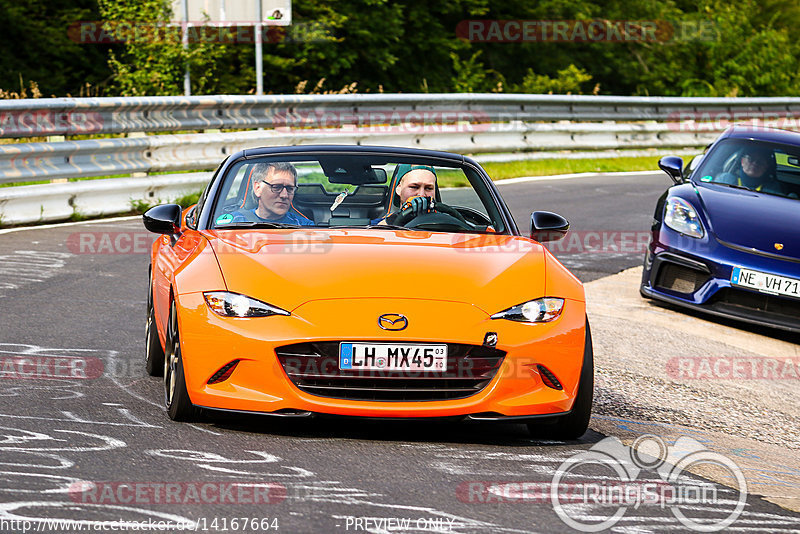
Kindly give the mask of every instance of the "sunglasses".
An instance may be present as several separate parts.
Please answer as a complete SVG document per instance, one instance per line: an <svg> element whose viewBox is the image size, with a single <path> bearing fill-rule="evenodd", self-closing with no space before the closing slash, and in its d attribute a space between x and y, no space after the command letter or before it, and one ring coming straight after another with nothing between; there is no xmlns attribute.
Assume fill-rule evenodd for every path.
<svg viewBox="0 0 800 534"><path fill-rule="evenodd" d="M269 186L270 190L275 194L280 194L285 188L289 195L293 195L299 187L292 185L276 184L272 184L262 179L261 182Z"/></svg>

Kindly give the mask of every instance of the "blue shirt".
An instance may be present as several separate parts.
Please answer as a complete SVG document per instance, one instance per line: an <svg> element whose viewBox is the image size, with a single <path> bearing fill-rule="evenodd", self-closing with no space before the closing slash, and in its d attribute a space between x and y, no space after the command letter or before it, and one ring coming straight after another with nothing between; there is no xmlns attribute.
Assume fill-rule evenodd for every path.
<svg viewBox="0 0 800 534"><path fill-rule="evenodd" d="M257 208L246 211L254 216L255 221L264 222L269 222L302 226L313 226L314 222L305 217L291 211L288 211L284 216L279 219L263 219L256 212ZM232 214L234 218L229 222L233 223L240 222L250 222L254 219L248 219L240 210Z"/></svg>

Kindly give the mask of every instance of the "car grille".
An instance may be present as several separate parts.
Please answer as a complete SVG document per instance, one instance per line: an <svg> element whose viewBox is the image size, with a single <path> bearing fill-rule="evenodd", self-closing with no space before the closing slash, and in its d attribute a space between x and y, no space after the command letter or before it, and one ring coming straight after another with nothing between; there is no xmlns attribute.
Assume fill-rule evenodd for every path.
<svg viewBox="0 0 800 534"><path fill-rule="evenodd" d="M750 310L796 321L800 320L800 301L754 292L732 288L724 288L715 293L712 303L715 308L733 311L739 310L743 311Z"/></svg>
<svg viewBox="0 0 800 534"><path fill-rule="evenodd" d="M448 343L448 359L446 371L389 371L339 370L339 342L315 342L289 345L277 348L276 353L285 372L295 386L307 393L323 397L354 400L395 401L426 401L460 399L476 394L486 387L495 375L506 355L504 351L489 347Z"/></svg>
<svg viewBox="0 0 800 534"><path fill-rule="evenodd" d="M688 294L694 293L698 289L709 279L709 274L693 269L665 261L659 271L656 284L659 288L666 289L681 293Z"/></svg>

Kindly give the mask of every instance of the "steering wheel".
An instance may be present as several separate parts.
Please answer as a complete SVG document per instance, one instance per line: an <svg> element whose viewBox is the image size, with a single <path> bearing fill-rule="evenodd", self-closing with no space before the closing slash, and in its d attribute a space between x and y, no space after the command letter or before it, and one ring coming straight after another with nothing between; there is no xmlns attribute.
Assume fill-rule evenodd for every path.
<svg viewBox="0 0 800 534"><path fill-rule="evenodd" d="M434 204L434 211L417 216L410 210L404 210L399 213L393 224L410 228L421 229L437 229L431 227L448 226L454 226L461 230L475 231L476 227L470 223L454 208L440 202Z"/></svg>

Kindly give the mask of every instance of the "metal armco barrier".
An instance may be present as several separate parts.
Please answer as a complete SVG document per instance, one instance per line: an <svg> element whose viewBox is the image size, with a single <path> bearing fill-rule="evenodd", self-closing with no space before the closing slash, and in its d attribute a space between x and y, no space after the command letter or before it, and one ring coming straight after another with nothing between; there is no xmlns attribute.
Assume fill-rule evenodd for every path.
<svg viewBox="0 0 800 534"><path fill-rule="evenodd" d="M45 143L37 142L0 145L0 183L138 173L213 170L225 156L247 147L333 143L422 147L470 154L502 152L700 148L713 140L727 123L755 118L763 120L800 118L800 98L691 98L492 94L351 94L335 95L221 96L0 100L0 137L22 138L61 135L100 135L230 129L247 131L208 133L178 133L121 138L103 138ZM106 214L128 210L133 200L152 200L151 177L0 188L0 224L56 220L78 213L85 215ZM70 200L66 208L56 200L43 202L41 186ZM82 199L93 198L100 206L87 206ZM128 197L104 205L104 198ZM161 184L178 178L157 177Z"/></svg>
<svg viewBox="0 0 800 534"><path fill-rule="evenodd" d="M565 120L581 122L609 120L613 121L678 120L680 114L704 113L755 113L798 116L800 112L800 98L713 98L635 97L570 95L466 94L374 94L161 97L28 99L0 101L0 137L13 138L85 134L120 134L134 132L178 131L212 129L243 129L309 126L324 127L348 124L380 123L396 124L419 121L439 123L466 120L474 122L544 121Z"/></svg>
<svg viewBox="0 0 800 534"><path fill-rule="evenodd" d="M32 223L65 220L75 216L86 217L93 217L123 213L131 211L135 200L145 201L151 204L165 203L179 197L202 189L212 177L210 172L170 175L164 175L140 178L125 178L64 183L32 185L0 189L0 221L3 225Z"/></svg>
<svg viewBox="0 0 800 534"><path fill-rule="evenodd" d="M208 134L156 135L146 137L6 145L0 145L0 183L62 178L100 176L137 172L145 173L213 169L228 155L247 147L310 144L367 144L397 146L412 146L463 153L483 153L552 150L585 150L703 146L714 139L719 132L672 131L665 124L649 123L517 123L389 126L382 125L371 127L256 131Z"/></svg>

